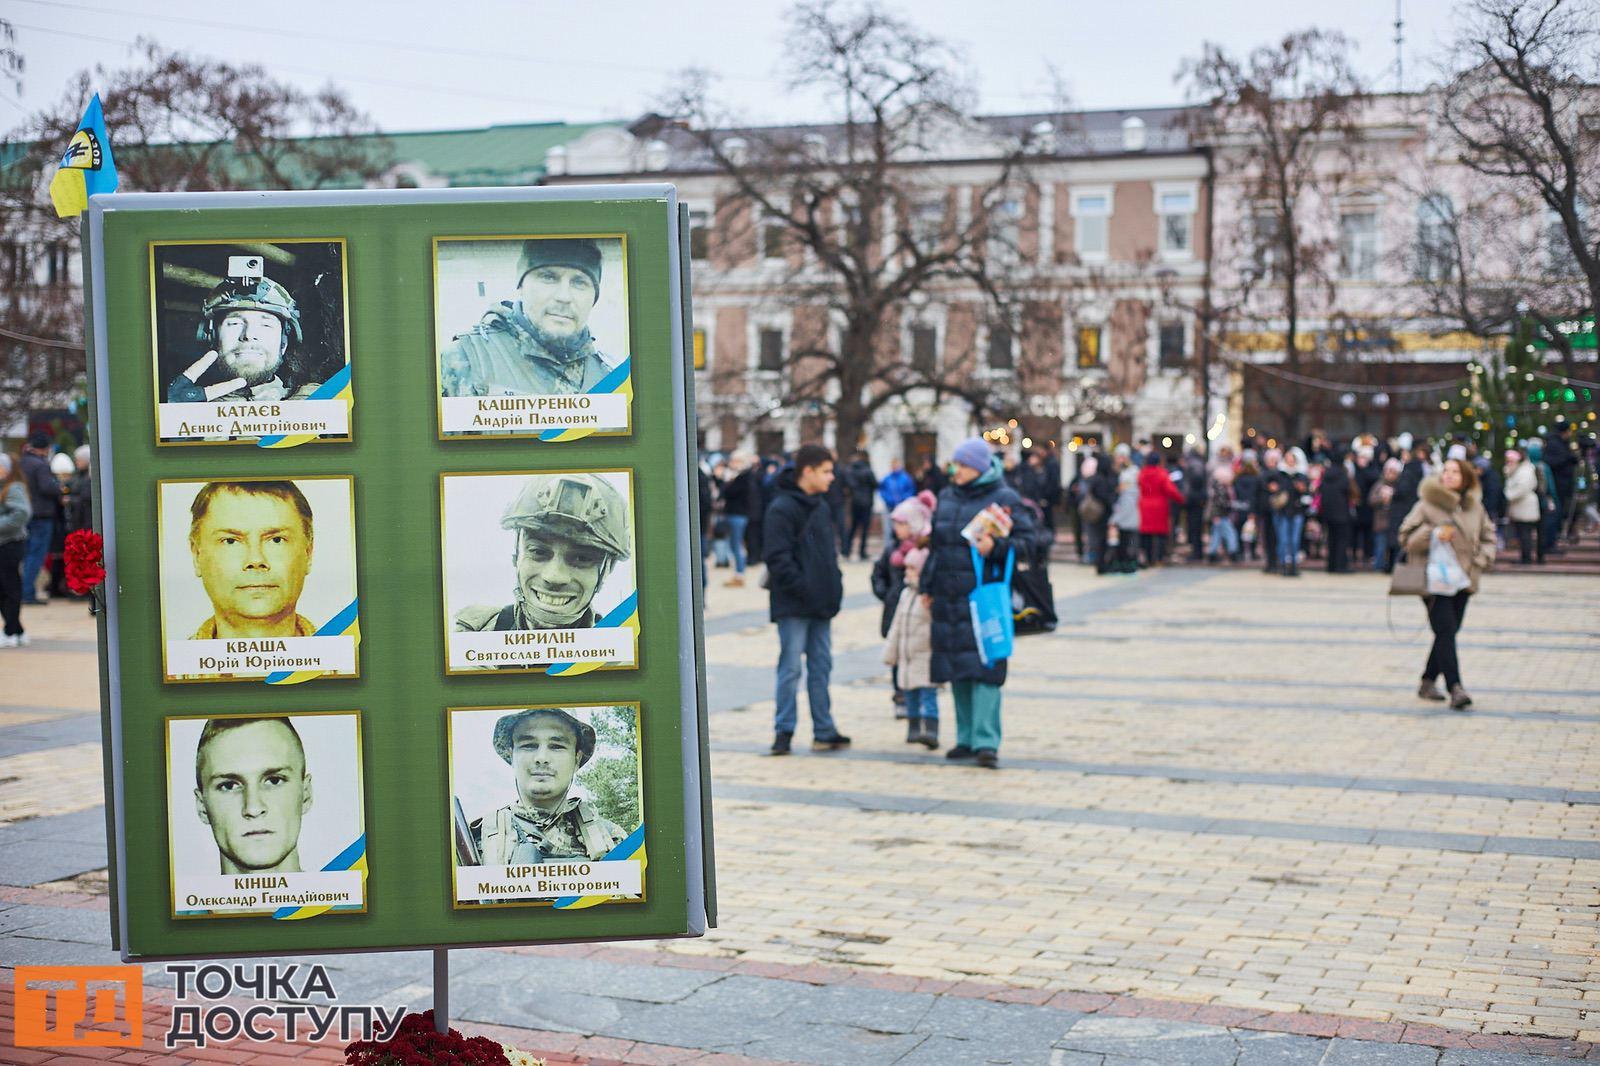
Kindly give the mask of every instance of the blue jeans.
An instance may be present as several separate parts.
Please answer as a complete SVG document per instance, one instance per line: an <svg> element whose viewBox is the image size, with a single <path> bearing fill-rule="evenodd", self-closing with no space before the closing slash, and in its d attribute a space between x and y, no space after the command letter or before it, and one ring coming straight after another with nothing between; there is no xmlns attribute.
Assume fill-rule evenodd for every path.
<svg viewBox="0 0 1600 1066"><path fill-rule="evenodd" d="M1291 564L1297 561L1305 520L1304 514L1291 514L1281 511L1274 513L1273 518L1277 551L1280 563Z"/></svg>
<svg viewBox="0 0 1600 1066"><path fill-rule="evenodd" d="M976 751L987 750L998 752L1001 741L1001 687L971 680L954 680L951 684L956 716L957 744Z"/></svg>
<svg viewBox="0 0 1600 1066"><path fill-rule="evenodd" d="M728 541L736 574L744 574L746 567L746 562L744 542L746 529L749 523L749 517L741 515L731 515L726 517L728 529Z"/></svg>
<svg viewBox="0 0 1600 1066"><path fill-rule="evenodd" d="M29 521L22 565L22 603L36 603L36 584L39 573L48 554L54 531L54 518L34 518Z"/></svg>
<svg viewBox="0 0 1600 1066"><path fill-rule="evenodd" d="M923 720L936 723L939 716L937 694L937 688L933 687L906 690L906 707L907 717L912 720Z"/></svg>
<svg viewBox="0 0 1600 1066"><path fill-rule="evenodd" d="M1376 571L1385 570L1389 545L1387 529L1373 528L1373 557L1372 568Z"/></svg>
<svg viewBox="0 0 1600 1066"><path fill-rule="evenodd" d="M1238 531L1230 517L1219 517L1212 521L1210 552L1214 555L1221 553L1231 557L1239 553L1239 540Z"/></svg>
<svg viewBox="0 0 1600 1066"><path fill-rule="evenodd" d="M775 732L793 734L797 723L797 697L802 668L801 659L804 654L806 683L814 739L835 737L838 731L832 719L829 686L832 665L830 619L791 617L777 621L781 652L777 666Z"/></svg>

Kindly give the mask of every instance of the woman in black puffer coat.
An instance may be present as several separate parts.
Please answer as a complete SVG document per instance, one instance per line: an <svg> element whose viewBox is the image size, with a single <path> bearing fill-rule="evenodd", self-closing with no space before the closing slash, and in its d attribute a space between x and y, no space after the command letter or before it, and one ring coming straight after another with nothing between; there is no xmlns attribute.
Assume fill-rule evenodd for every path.
<svg viewBox="0 0 1600 1066"><path fill-rule="evenodd" d="M956 447L953 482L942 491L934 515L929 561L923 571L920 587L932 598L932 676L933 683L950 682L956 711L957 741L946 757L954 759L975 758L980 766L996 769L1001 738L1001 690L1008 669L1005 660L985 665L979 653L967 601L977 582L968 542L960 533L983 508L995 503L1010 511L1013 527L1008 538L987 538L977 546L984 559L985 581L999 580L1013 543L1030 545L1035 535L1035 520L1020 496L1004 482L1003 464L982 438L972 438Z"/></svg>

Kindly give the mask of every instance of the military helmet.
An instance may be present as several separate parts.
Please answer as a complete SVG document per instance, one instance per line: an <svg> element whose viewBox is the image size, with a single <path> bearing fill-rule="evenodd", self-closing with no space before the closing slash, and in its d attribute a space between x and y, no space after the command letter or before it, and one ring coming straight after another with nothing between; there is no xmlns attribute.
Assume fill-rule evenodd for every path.
<svg viewBox="0 0 1600 1066"><path fill-rule="evenodd" d="M496 724L493 737L494 750L507 764L511 763L514 731L521 722L533 717L544 716L556 718L571 729L576 739L578 755L578 768L584 766L592 758L596 745L596 732L592 726L580 720L565 710L547 707L522 710L501 717Z"/></svg>
<svg viewBox="0 0 1600 1066"><path fill-rule="evenodd" d="M285 288L268 277L241 280L228 279L211 290L201 305L201 340L208 345L214 343L216 324L230 311L251 310L272 313L284 322L286 334L297 344L301 341L300 315L295 301Z"/></svg>
<svg viewBox="0 0 1600 1066"><path fill-rule="evenodd" d="M570 540L599 548L615 560L629 556L626 502L620 492L603 476L590 473L562 473L530 476L507 508L501 520L502 527L509 530L545 530Z"/></svg>

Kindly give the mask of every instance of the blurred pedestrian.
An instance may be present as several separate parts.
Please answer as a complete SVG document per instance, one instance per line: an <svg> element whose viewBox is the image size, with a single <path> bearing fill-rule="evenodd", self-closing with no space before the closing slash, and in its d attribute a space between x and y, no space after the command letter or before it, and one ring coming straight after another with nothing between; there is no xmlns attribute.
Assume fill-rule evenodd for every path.
<svg viewBox="0 0 1600 1066"><path fill-rule="evenodd" d="M921 591L921 576L929 556L927 530L932 523L926 501L915 498L902 502L896 510L896 526L910 531L920 525L923 531L904 539L891 551L891 566L899 571L901 587L894 600L891 620L887 628L884 661L890 665L905 695L906 717L908 721L907 743L918 743L931 750L938 747L938 715L937 688L931 680L932 656L932 624L929 600Z"/></svg>
<svg viewBox="0 0 1600 1066"><path fill-rule="evenodd" d="M1298 577L1301 540L1311 499L1311 492L1308 466L1304 452L1296 446L1283 455L1278 468L1267 479L1267 489L1274 527L1274 538L1281 575L1287 577Z"/></svg>
<svg viewBox="0 0 1600 1066"><path fill-rule="evenodd" d="M891 516L894 508L917 493L918 486L899 458L893 458L891 462L890 472L878 484L878 495L884 504L884 529L883 538L886 545L893 539L892 521Z"/></svg>
<svg viewBox="0 0 1600 1066"><path fill-rule="evenodd" d="M949 759L974 758L980 767L997 768L1001 738L1001 688L1007 676L1007 661L985 662L977 644L968 598L979 582L970 553L976 549L986 580L993 580L1016 540L1026 543L1035 535L1033 516L1017 493L1003 482L1003 464L982 438L973 437L956 447L952 483L940 496L934 513L929 558L919 579L932 611L932 658L930 678L933 683L950 682L955 708L957 742L946 754ZM1013 525L1008 538L982 534L971 544L962 532L982 510L993 505L1009 510Z"/></svg>
<svg viewBox="0 0 1600 1066"><path fill-rule="evenodd" d="M1515 448L1505 451L1505 469L1504 490L1507 506L1507 517L1517 540L1521 565L1530 565L1533 561L1534 548L1538 541L1538 529L1540 514L1537 478L1533 467ZM1544 561L1542 552L1538 555L1540 564Z"/></svg>
<svg viewBox="0 0 1600 1066"><path fill-rule="evenodd" d="M1352 481L1343 445L1329 445L1331 453L1324 468L1318 495L1318 515L1327 537L1327 553L1326 570L1330 573L1351 573L1350 554L1353 536Z"/></svg>
<svg viewBox="0 0 1600 1066"><path fill-rule="evenodd" d="M1421 699L1448 700L1454 710L1467 710L1473 702L1462 684L1456 641L1470 597L1477 591L1481 574L1491 567L1495 556L1495 532L1481 501L1481 492L1475 468L1464 458L1446 460L1438 476L1425 479L1419 487L1419 500L1401 524L1401 536L1409 554L1427 557L1435 536L1452 550L1468 581L1468 587L1450 594L1430 593L1423 597L1434 639L1418 692ZM1436 684L1442 674L1448 695L1439 692Z"/></svg>
<svg viewBox="0 0 1600 1066"><path fill-rule="evenodd" d="M50 464L51 439L48 433L39 430L31 436L21 454L20 475L29 493L32 516L29 520L21 573L23 605L40 604L49 598L38 590L38 579L51 547L61 509L62 487Z"/></svg>
<svg viewBox="0 0 1600 1066"><path fill-rule="evenodd" d="M764 519L764 560L767 566L770 617L778 627L780 650L776 681L775 737L770 754L788 755L797 722L797 695L802 672L802 657L813 730L813 751L831 751L849 746L850 738L839 733L831 714L831 619L838 614L842 600L842 581L832 514L825 498L835 477L832 452L819 444L805 444L796 450L792 463L778 474L776 495Z"/></svg>
<svg viewBox="0 0 1600 1066"><path fill-rule="evenodd" d="M1207 516L1210 527L1210 539L1207 556L1209 562L1216 563L1222 558L1237 562L1240 557L1240 543L1235 518L1234 471L1230 465L1218 465L1213 470L1207 498Z"/></svg>
<svg viewBox="0 0 1600 1066"><path fill-rule="evenodd" d="M1203 544L1207 519L1208 472L1203 452L1197 446L1184 457L1181 467L1181 487L1185 525L1185 534L1191 562L1200 562L1204 552Z"/></svg>
<svg viewBox="0 0 1600 1066"><path fill-rule="evenodd" d="M1391 523L1391 515L1396 485L1403 469L1403 464L1400 459L1391 457L1383 463L1378 481L1374 483L1368 493L1367 502L1372 514L1373 536L1372 569L1387 572L1393 569L1392 555L1396 552L1397 546L1390 538L1391 528L1398 523Z"/></svg>
<svg viewBox="0 0 1600 1066"><path fill-rule="evenodd" d="M1238 472L1233 485L1235 520L1238 526L1242 555L1253 561L1258 558L1258 548L1261 538L1260 521L1256 516L1256 511L1261 482L1261 475L1257 454L1253 449L1245 449L1242 454Z"/></svg>
<svg viewBox="0 0 1600 1066"><path fill-rule="evenodd" d="M882 604L879 635L887 638L905 584L904 557L913 548L926 545L936 498L925 492L899 502L890 514L891 533L874 565L871 576L872 590ZM898 676L898 671L891 671L897 719L909 718L905 689Z"/></svg>
<svg viewBox="0 0 1600 1066"><path fill-rule="evenodd" d="M1141 514L1139 481L1140 469L1135 463L1131 449L1126 443L1117 445L1114 453L1115 475L1117 492L1110 519L1110 530L1115 531L1116 543L1108 546L1108 556L1101 572L1123 574L1135 574L1138 568L1139 527Z"/></svg>
<svg viewBox="0 0 1600 1066"><path fill-rule="evenodd" d="M847 559L853 547L859 539L858 558L863 561L868 559L867 542L871 527L874 502L879 486L879 480L872 469L866 452L859 450L845 471L849 496L850 518L845 540L843 554Z"/></svg>
<svg viewBox="0 0 1600 1066"><path fill-rule="evenodd" d="M724 583L728 586L742 588L747 565L747 541L752 509L757 505L759 494L756 479L754 456L736 452L729 461L729 479L721 486L721 519L725 526L728 548L735 573Z"/></svg>
<svg viewBox="0 0 1600 1066"><path fill-rule="evenodd" d="M21 622L22 586L22 566L32 513L30 495L21 477L21 464L4 453L0 453L0 618L3 622L3 631L0 635L0 649L26 646L29 642Z"/></svg>
<svg viewBox="0 0 1600 1066"><path fill-rule="evenodd" d="M1165 453L1153 452L1149 463L1141 469L1138 479L1140 520L1139 529L1141 547L1146 567L1164 565L1171 535L1173 507L1184 504L1185 496L1173 481L1169 458Z"/></svg>

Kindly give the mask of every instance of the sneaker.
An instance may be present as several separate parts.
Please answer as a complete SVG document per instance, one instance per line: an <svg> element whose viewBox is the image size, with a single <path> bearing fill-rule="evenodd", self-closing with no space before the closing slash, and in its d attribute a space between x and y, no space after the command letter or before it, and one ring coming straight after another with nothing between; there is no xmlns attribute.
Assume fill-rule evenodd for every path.
<svg viewBox="0 0 1600 1066"><path fill-rule="evenodd" d="M19 637L14 635L0 635L0 649L13 648L19 647Z"/></svg>
<svg viewBox="0 0 1600 1066"><path fill-rule="evenodd" d="M788 732L776 732L774 741L769 749L769 754L773 756L781 756L790 754L792 749L791 743L792 739L792 734Z"/></svg>
<svg viewBox="0 0 1600 1066"><path fill-rule="evenodd" d="M25 633L15 635L13 647L28 647L31 643L31 638Z"/></svg>
<svg viewBox="0 0 1600 1066"><path fill-rule="evenodd" d="M957 760L973 758L976 754L974 750L967 746L958 744L947 751L945 757L952 760Z"/></svg>
<svg viewBox="0 0 1600 1066"><path fill-rule="evenodd" d="M976 762L979 767L991 769L998 769L998 761L997 752L991 749L984 749L976 751Z"/></svg>
<svg viewBox="0 0 1600 1066"><path fill-rule="evenodd" d="M821 752L841 750L850 746L852 740L847 736L837 733L831 736L814 738L811 747L812 752Z"/></svg>

